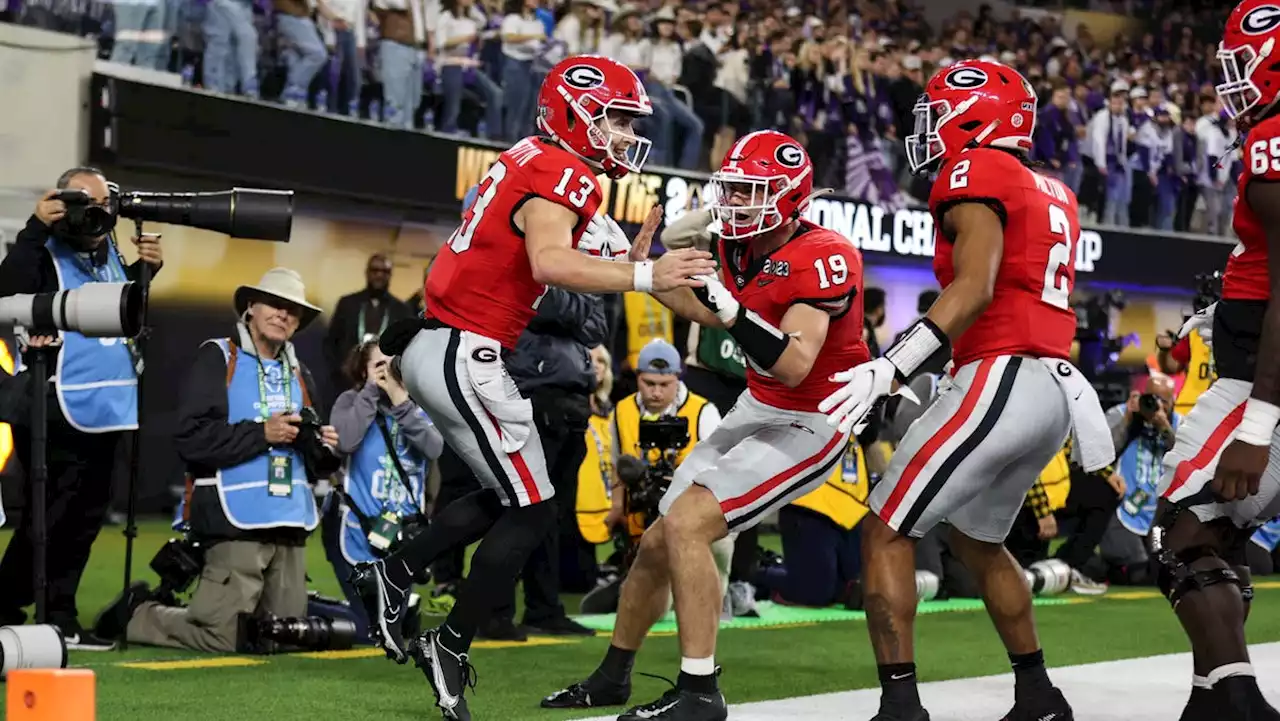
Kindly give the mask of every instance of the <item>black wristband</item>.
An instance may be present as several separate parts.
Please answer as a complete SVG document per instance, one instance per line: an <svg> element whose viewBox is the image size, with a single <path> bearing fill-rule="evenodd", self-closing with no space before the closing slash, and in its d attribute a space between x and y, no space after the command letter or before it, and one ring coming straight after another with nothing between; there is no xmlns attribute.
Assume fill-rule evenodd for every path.
<svg viewBox="0 0 1280 721"><path fill-rule="evenodd" d="M743 305L740 309L734 325L727 332L736 340L742 350L755 364L759 368L767 371L775 365L788 346L790 338L780 330Z"/></svg>

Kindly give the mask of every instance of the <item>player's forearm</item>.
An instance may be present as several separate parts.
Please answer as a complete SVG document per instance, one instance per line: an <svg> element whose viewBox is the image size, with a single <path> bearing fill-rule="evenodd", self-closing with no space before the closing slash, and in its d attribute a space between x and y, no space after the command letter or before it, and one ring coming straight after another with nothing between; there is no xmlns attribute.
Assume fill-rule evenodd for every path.
<svg viewBox="0 0 1280 721"><path fill-rule="evenodd" d="M697 299L689 288L679 288L669 291L655 291L650 294L677 315L705 327L723 328L724 325L719 318Z"/></svg>
<svg viewBox="0 0 1280 721"><path fill-rule="evenodd" d="M985 282L977 282L963 278L959 278L945 289L925 316L931 321L951 339L956 339L976 321L990 304L993 292L991 285Z"/></svg>
<svg viewBox="0 0 1280 721"><path fill-rule="evenodd" d="M530 258L532 273L536 282L580 293L611 293L626 292L635 288L636 264L622 261L612 261L589 257L568 247L554 246L542 249Z"/></svg>
<svg viewBox="0 0 1280 721"><path fill-rule="evenodd" d="M1175 375L1184 369L1173 356L1170 349L1158 348L1156 356L1158 366L1162 372L1168 375Z"/></svg>
<svg viewBox="0 0 1280 721"><path fill-rule="evenodd" d="M799 386L807 377L812 369L817 356L817 348L812 348L810 344L793 337L789 341L786 349L775 364L767 370L775 379L788 387L793 388Z"/></svg>

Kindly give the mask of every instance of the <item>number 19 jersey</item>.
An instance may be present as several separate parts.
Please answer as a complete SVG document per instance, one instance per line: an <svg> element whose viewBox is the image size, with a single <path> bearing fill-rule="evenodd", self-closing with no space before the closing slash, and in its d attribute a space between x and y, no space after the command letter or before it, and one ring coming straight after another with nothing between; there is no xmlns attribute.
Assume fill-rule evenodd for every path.
<svg viewBox="0 0 1280 721"><path fill-rule="evenodd" d="M463 215L461 223L433 261L425 288L425 316L461 330L470 331L497 341L505 348L512 349L533 316L546 287L534 279L523 232L515 224L515 215L530 199L541 198L563 206L578 215L571 233L574 248L602 202L602 191L595 175L580 158L548 140L531 137L517 143L501 155L479 184L476 200Z"/></svg>
<svg viewBox="0 0 1280 721"><path fill-rule="evenodd" d="M944 289L956 279L952 240L943 233L941 220L951 206L972 201L990 206L1000 217L1003 224L1003 251L990 304L969 329L953 342L954 367L958 369L975 360L1003 355L1018 355L1067 359L1075 332L1076 318L1068 303L1075 276L1074 260L1080 232L1075 195L1058 180L1035 173L1009 152L988 148L973 149L945 161L929 197L936 228L935 275Z"/></svg>

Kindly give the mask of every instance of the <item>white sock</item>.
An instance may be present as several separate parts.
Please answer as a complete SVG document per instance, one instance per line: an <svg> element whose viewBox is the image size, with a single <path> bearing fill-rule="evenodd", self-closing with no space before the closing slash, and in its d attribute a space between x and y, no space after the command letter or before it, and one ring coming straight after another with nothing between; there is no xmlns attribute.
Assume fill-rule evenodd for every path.
<svg viewBox="0 0 1280 721"><path fill-rule="evenodd" d="M702 676L709 676L715 674L715 666L714 657L700 658L696 658L682 657L681 666L681 672L691 675Z"/></svg>
<svg viewBox="0 0 1280 721"><path fill-rule="evenodd" d="M1244 662L1238 662L1219 667L1211 671L1206 679L1210 688L1216 686L1218 682L1230 677L1243 676L1254 677L1255 673L1250 663Z"/></svg>
<svg viewBox="0 0 1280 721"><path fill-rule="evenodd" d="M1203 676L1193 675L1193 688L1198 688L1207 689L1212 688L1208 678Z"/></svg>

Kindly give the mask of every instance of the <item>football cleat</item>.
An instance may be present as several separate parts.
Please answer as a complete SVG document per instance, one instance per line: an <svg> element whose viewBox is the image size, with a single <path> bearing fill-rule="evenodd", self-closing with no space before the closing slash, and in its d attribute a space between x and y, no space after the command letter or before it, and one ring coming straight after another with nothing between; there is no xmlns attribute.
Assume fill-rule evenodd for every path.
<svg viewBox="0 0 1280 721"><path fill-rule="evenodd" d="M631 687L630 681L616 682L608 678L597 670L584 680L546 697L541 702L541 707L557 709L568 708L587 708L624 705L630 699Z"/></svg>
<svg viewBox="0 0 1280 721"><path fill-rule="evenodd" d="M468 654L456 654L440 643L440 635L447 626L425 632L411 644L411 651L416 664L423 672L431 685L444 719L451 721L470 721L471 717L464 695L467 688L475 689L476 681L475 669L469 662Z"/></svg>
<svg viewBox="0 0 1280 721"><path fill-rule="evenodd" d="M384 560L377 560L371 563L363 563L356 566L350 580L356 590L371 624L370 634L375 642L382 646L388 657L400 664L407 662L407 649L403 634L404 620L408 616L409 589L400 587L387 576Z"/></svg>

